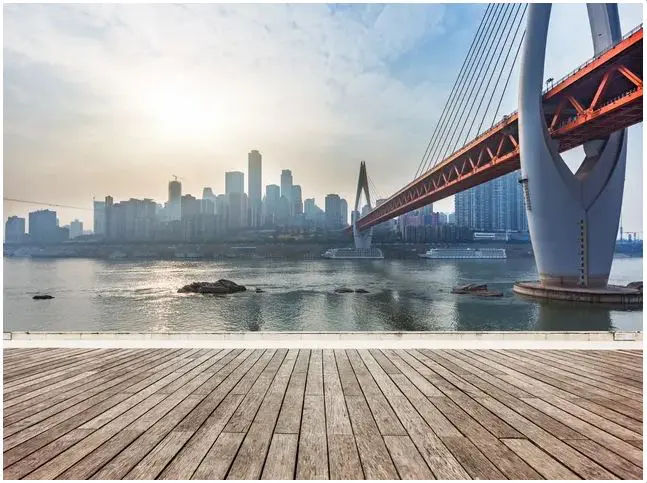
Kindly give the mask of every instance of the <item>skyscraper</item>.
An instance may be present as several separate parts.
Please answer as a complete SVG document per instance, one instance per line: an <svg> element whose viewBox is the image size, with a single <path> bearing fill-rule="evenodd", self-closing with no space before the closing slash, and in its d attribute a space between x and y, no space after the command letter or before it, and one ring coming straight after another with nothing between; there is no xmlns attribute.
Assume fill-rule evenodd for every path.
<svg viewBox="0 0 647 483"><path fill-rule="evenodd" d="M15 216L10 216L5 225L5 241L9 243L18 243L23 241L25 236L25 219Z"/></svg>
<svg viewBox="0 0 647 483"><path fill-rule="evenodd" d="M294 216L297 216L303 214L302 189L300 185L292 185L292 205L293 207L292 212Z"/></svg>
<svg viewBox="0 0 647 483"><path fill-rule="evenodd" d="M93 225L93 231L95 235L106 235L106 223L105 202L97 201L93 201L94 214Z"/></svg>
<svg viewBox="0 0 647 483"><path fill-rule="evenodd" d="M250 226L257 227L261 225L262 205L262 155L256 150L251 150L248 155L248 191L250 215Z"/></svg>
<svg viewBox="0 0 647 483"><path fill-rule="evenodd" d="M326 226L330 229L337 229L341 228L341 200L338 194L328 194L325 199L325 216Z"/></svg>
<svg viewBox="0 0 647 483"><path fill-rule="evenodd" d="M348 224L348 204L346 200L342 198L341 200L340 198L340 222L342 227L346 227Z"/></svg>
<svg viewBox="0 0 647 483"><path fill-rule="evenodd" d="M182 190L181 183L176 179L169 182L168 189L168 211L167 215L169 220L181 220L181 204Z"/></svg>
<svg viewBox="0 0 647 483"><path fill-rule="evenodd" d="M264 223L266 224L273 225L277 223L277 217L280 199L281 197L281 191L279 186L274 184L266 185L266 192L264 206Z"/></svg>
<svg viewBox="0 0 647 483"><path fill-rule="evenodd" d="M244 194L244 173L235 171L230 172L225 172L225 192L227 195L236 193L237 194Z"/></svg>
<svg viewBox="0 0 647 483"><path fill-rule="evenodd" d="M29 213L29 231L30 239L37 242L54 242L58 240L58 225L55 211L47 210L40 210Z"/></svg>
<svg viewBox="0 0 647 483"><path fill-rule="evenodd" d="M70 223L69 232L69 238L72 239L83 235L83 223L77 219L76 219Z"/></svg>
<svg viewBox="0 0 647 483"><path fill-rule="evenodd" d="M292 191L293 181L292 174L290 170L282 170L281 175L281 196L285 197L290 203L292 199Z"/></svg>

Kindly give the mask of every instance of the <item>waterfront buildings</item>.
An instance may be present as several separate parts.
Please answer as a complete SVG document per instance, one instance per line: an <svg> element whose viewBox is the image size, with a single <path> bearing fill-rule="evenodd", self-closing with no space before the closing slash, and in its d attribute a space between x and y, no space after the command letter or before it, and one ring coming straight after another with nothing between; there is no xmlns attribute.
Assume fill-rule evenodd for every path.
<svg viewBox="0 0 647 483"><path fill-rule="evenodd" d="M105 202L99 201L93 201L93 211L94 215L93 222L93 230L94 234L99 235L105 235L106 231Z"/></svg>
<svg viewBox="0 0 647 483"><path fill-rule="evenodd" d="M5 241L8 243L19 243L23 241L25 237L25 219L15 216L10 216L5 224Z"/></svg>
<svg viewBox="0 0 647 483"><path fill-rule="evenodd" d="M179 221L181 218L181 204L182 190L181 183L176 179L169 182L168 191L168 200L167 207L166 216L168 220L175 220Z"/></svg>
<svg viewBox="0 0 647 483"><path fill-rule="evenodd" d="M513 172L455 195L455 221L457 225L480 231L527 231L527 222L521 186L518 182L519 172Z"/></svg>
<svg viewBox="0 0 647 483"><path fill-rule="evenodd" d="M76 219L70 223L69 232L69 238L72 239L79 237L83 235L83 223Z"/></svg>
<svg viewBox="0 0 647 483"><path fill-rule="evenodd" d="M240 194L244 193L244 173L235 171L230 172L225 172L225 194L229 195L233 193Z"/></svg>
<svg viewBox="0 0 647 483"><path fill-rule="evenodd" d="M59 241L62 238L60 234L55 211L47 210L39 210L34 212L29 213L29 235L31 241L42 243L50 243Z"/></svg>

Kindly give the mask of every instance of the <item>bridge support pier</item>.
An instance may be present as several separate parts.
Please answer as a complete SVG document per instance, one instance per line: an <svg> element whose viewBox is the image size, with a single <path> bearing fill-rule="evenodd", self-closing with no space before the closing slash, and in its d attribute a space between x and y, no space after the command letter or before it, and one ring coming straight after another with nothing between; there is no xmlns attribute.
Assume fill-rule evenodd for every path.
<svg viewBox="0 0 647 483"><path fill-rule="evenodd" d="M531 4L528 8L527 27L520 75L519 118L521 177L531 240L540 279L535 291L529 284L515 286L515 292L545 297L562 287L570 292L578 289L604 292L607 287L616 241L623 195L626 159L626 130L618 131L603 139L597 139L584 144L585 158L576 173L572 173L559 154L556 143L548 133L542 103L542 95L546 41L551 9L551 4ZM599 53L621 39L621 35L617 4L588 4L588 13L595 54Z"/></svg>
<svg viewBox="0 0 647 483"><path fill-rule="evenodd" d="M357 221L360 217L359 206L362 191L364 192L369 208L371 207L371 202L365 162L361 161L354 209L351 215L351 219L353 231L354 244L356 249L370 249L371 245L373 229L372 227L361 233L357 227Z"/></svg>

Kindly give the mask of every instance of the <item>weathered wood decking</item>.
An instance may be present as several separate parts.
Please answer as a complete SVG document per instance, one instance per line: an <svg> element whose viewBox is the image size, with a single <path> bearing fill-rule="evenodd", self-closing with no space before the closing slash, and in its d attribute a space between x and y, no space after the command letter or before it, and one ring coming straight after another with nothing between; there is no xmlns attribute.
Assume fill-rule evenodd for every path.
<svg viewBox="0 0 647 483"><path fill-rule="evenodd" d="M174 479L307 479L411 479L578 479L642 479L642 351L490 350L358 350L66 349L4 349L4 479L80 479L155 478Z"/></svg>

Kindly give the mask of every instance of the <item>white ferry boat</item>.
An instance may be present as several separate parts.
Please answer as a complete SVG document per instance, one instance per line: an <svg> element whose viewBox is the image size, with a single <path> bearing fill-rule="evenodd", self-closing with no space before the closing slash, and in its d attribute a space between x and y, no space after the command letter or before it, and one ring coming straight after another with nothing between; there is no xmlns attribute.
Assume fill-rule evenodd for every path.
<svg viewBox="0 0 647 483"><path fill-rule="evenodd" d="M378 248L372 247L367 249L355 248L337 248L329 249L322 254L322 258L335 259L383 259L384 257L381 250Z"/></svg>
<svg viewBox="0 0 647 483"><path fill-rule="evenodd" d="M436 249L432 248L423 254L419 255L421 258L436 259L507 259L506 249L500 248L458 248Z"/></svg>

